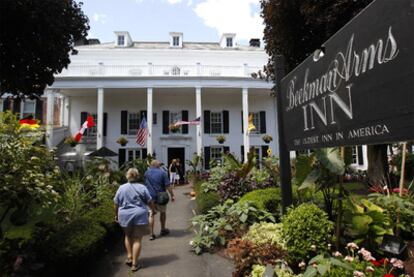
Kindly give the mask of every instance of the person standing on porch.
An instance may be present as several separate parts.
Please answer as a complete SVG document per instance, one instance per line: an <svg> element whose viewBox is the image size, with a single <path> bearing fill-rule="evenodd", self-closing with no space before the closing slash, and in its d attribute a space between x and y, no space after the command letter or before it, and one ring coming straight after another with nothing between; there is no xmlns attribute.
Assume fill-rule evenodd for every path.
<svg viewBox="0 0 414 277"><path fill-rule="evenodd" d="M137 263L141 250L141 242L143 236L149 234L149 227L148 210L147 206L151 207L151 213L155 215L155 206L152 198L147 188L143 185L138 183L139 171L135 168L130 168L127 173L126 176L128 183L121 185L118 189L114 198L115 210L115 221L123 228L125 235L124 241L127 252L127 259L125 263L130 266L132 271L136 271L143 266Z"/></svg>
<svg viewBox="0 0 414 277"><path fill-rule="evenodd" d="M160 168L160 162L157 160L153 160L151 163L151 167L146 171L144 177L145 181L145 185L148 189L152 198L153 198L156 204L155 205L156 210L160 212L160 217L161 229L160 236L168 235L170 231L166 227L166 214L167 204L162 204L164 199L160 199L161 196L165 195L166 191L168 191L172 202L175 201L175 197L169 181L168 176L166 172ZM154 240L156 237L154 232L155 218L155 213L150 211L150 215L149 220L151 235L150 240Z"/></svg>

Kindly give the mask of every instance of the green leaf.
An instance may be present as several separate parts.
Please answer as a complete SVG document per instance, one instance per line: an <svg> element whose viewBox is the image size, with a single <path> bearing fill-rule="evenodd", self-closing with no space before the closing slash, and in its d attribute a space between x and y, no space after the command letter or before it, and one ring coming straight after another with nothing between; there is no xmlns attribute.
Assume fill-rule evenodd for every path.
<svg viewBox="0 0 414 277"><path fill-rule="evenodd" d="M243 224L244 223L247 221L248 217L248 215L244 213L240 216L240 220Z"/></svg>
<svg viewBox="0 0 414 277"><path fill-rule="evenodd" d="M295 177L297 185L298 184L302 184L303 182L310 173L312 170L313 157L312 156L304 155L300 155L296 157L295 169L296 167Z"/></svg>
<svg viewBox="0 0 414 277"><path fill-rule="evenodd" d="M231 225L230 224L226 224L224 227L224 229L228 231L232 231L233 229Z"/></svg>
<svg viewBox="0 0 414 277"><path fill-rule="evenodd" d="M372 224L371 229L376 236L384 236L382 235L386 234L386 230L383 228L377 225L373 225Z"/></svg>
<svg viewBox="0 0 414 277"><path fill-rule="evenodd" d="M318 149L314 152L318 160L322 165L324 167L329 170L332 174L340 175L344 174L345 170L345 165L344 161L340 158L339 148L325 148L321 149Z"/></svg>
<svg viewBox="0 0 414 277"><path fill-rule="evenodd" d="M361 203L369 210L367 211L374 211L381 212L381 213L385 211L380 207L374 204L370 201L366 199L361 199Z"/></svg>
<svg viewBox="0 0 414 277"><path fill-rule="evenodd" d="M359 233L360 234L367 234L369 230L369 225L372 221L372 218L366 215L357 215L352 218L353 229Z"/></svg>
<svg viewBox="0 0 414 277"><path fill-rule="evenodd" d="M319 171L315 169L316 170L311 171L310 174L308 174L303 182L298 189L301 190L312 187L313 187L317 184L315 182L317 181L320 176L320 172Z"/></svg>
<svg viewBox="0 0 414 277"><path fill-rule="evenodd" d="M353 268L349 265L340 261L340 260L334 258L330 258L330 260L331 264L344 268L348 270L353 270Z"/></svg>
<svg viewBox="0 0 414 277"><path fill-rule="evenodd" d="M317 269L312 266L308 266L303 276L304 277L311 277L316 276L317 272L318 272Z"/></svg>
<svg viewBox="0 0 414 277"><path fill-rule="evenodd" d="M322 277L323 276L327 273L327 272L329 268L328 265L324 264L318 264L317 267L318 271Z"/></svg>

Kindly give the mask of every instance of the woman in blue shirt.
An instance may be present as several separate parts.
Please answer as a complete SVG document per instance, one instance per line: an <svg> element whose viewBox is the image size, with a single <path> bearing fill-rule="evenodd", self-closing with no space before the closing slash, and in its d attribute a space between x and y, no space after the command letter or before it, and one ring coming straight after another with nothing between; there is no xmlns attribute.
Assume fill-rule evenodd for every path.
<svg viewBox="0 0 414 277"><path fill-rule="evenodd" d="M151 209L151 213L155 213L155 206L147 188L143 185L138 183L139 171L135 168L130 168L127 173L126 176L128 183L121 185L116 193L114 198L115 208L115 221L118 222L123 229L125 234L125 241L124 241L128 256L126 264L130 266L132 271L136 271L143 266L141 264L137 264L141 249L141 241L143 236L149 234L148 217L148 205Z"/></svg>

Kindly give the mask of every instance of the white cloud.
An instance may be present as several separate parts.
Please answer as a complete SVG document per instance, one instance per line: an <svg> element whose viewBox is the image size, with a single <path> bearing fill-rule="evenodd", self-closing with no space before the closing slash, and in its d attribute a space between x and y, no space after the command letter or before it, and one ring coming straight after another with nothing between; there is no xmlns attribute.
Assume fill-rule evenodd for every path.
<svg viewBox="0 0 414 277"><path fill-rule="evenodd" d="M167 0L168 3L173 4L181 3L183 1L181 0Z"/></svg>
<svg viewBox="0 0 414 277"><path fill-rule="evenodd" d="M105 24L106 22L107 15L105 14L94 13L93 16L93 20L102 24Z"/></svg>
<svg viewBox="0 0 414 277"><path fill-rule="evenodd" d="M252 7L260 5L260 0L203 0L201 3L197 4L194 10L199 17L203 19L205 25L212 28L216 29L219 34L226 33L236 33L238 39L243 39L258 38L262 39L263 36L264 24L259 12L253 13Z"/></svg>

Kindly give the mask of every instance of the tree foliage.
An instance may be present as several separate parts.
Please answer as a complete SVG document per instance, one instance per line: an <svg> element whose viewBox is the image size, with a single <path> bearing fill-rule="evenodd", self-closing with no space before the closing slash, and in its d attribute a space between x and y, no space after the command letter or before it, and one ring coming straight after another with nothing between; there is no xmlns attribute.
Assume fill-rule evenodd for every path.
<svg viewBox="0 0 414 277"><path fill-rule="evenodd" d="M270 57L267 69L270 74L273 72L273 58L277 55L284 54L286 61L288 70L292 70L316 49L343 26L360 11L373 0L360 0L356 1L344 0L328 0L324 1L316 0L261 0L262 14L265 23L264 38L266 45L266 50Z"/></svg>
<svg viewBox="0 0 414 277"><path fill-rule="evenodd" d="M81 9L82 3L77 3L73 0L44 0L40 1L26 0L2 0L0 4L0 94L9 93L20 97L24 95L34 97L42 94L46 86L54 82L54 74L60 73L70 62L69 53L74 51L74 42L85 39L89 30L88 19Z"/></svg>

